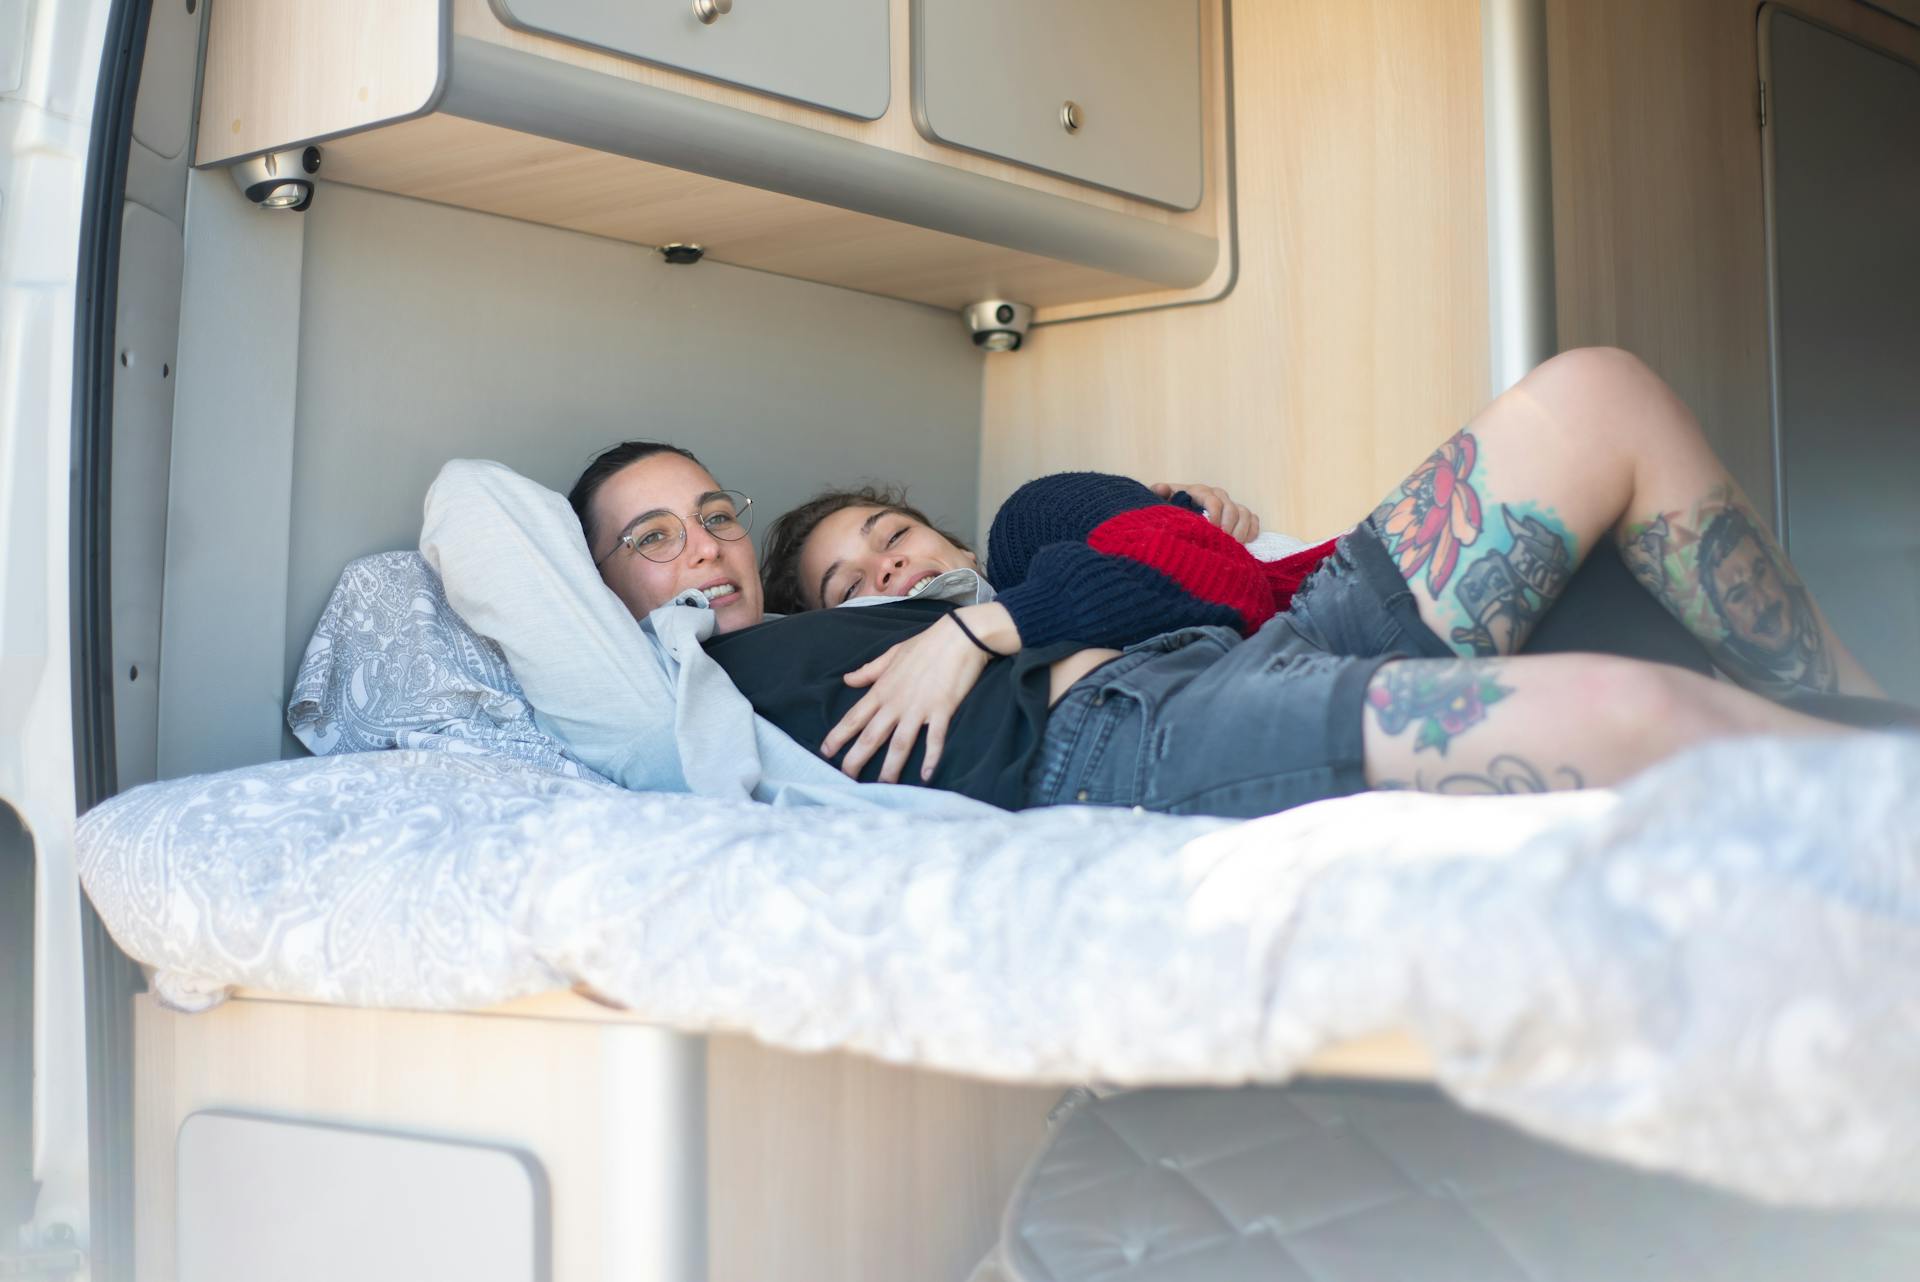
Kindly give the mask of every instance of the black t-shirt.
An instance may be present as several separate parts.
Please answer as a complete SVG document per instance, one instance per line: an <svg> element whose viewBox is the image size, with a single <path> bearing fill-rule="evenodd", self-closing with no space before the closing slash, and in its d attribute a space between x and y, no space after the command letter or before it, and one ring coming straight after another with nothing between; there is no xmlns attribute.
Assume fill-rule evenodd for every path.
<svg viewBox="0 0 1920 1282"><path fill-rule="evenodd" d="M803 746L816 752L828 733L867 691L845 685L843 676L933 624L955 607L946 602L917 600L850 608L824 609L778 619L708 639L704 648L759 713ZM1041 745L1048 713L1049 665L1085 647L1075 641L1026 649L1009 658L990 661L950 722L943 755L930 785L1015 810L1022 804L1026 770ZM919 784L925 744L923 731L900 778L904 783ZM862 781L875 781L887 755L884 745L860 772Z"/></svg>

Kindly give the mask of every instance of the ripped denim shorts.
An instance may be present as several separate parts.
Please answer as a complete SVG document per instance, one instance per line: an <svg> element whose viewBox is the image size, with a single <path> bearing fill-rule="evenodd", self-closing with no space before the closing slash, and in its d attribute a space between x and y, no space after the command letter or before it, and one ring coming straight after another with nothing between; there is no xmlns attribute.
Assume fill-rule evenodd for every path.
<svg viewBox="0 0 1920 1282"><path fill-rule="evenodd" d="M1071 803L1140 807L1164 813L1251 817L1365 789L1362 714L1368 684L1379 667L1392 658L1449 658L1454 653L1421 621L1411 591L1371 529L1363 525L1346 535L1295 596L1293 606L1246 639L1225 628L1187 628L1142 641L1076 683L1051 710L1044 741L1026 777L1027 806Z"/></svg>

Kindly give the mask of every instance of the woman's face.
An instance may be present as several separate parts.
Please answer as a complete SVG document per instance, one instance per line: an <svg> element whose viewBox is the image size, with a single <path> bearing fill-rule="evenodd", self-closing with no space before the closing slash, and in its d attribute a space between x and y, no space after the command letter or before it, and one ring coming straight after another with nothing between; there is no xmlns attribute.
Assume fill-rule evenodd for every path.
<svg viewBox="0 0 1920 1282"><path fill-rule="evenodd" d="M599 561L602 578L638 619L690 588L706 591L720 632L730 632L761 622L764 602L751 539L721 539L701 519L703 513L714 520L721 487L703 467L677 454L665 451L634 462L606 480L594 494L589 506L593 557ZM662 527L671 531L673 522L660 519L670 513L685 530L685 542L672 560L654 561L617 541L623 533L654 534L654 546L672 548L673 542L660 534Z"/></svg>
<svg viewBox="0 0 1920 1282"><path fill-rule="evenodd" d="M835 605L860 596L907 596L924 581L954 569L978 569L977 557L929 526L905 514L882 507L860 506L841 509L822 520L808 537L799 556L800 594L808 609Z"/></svg>

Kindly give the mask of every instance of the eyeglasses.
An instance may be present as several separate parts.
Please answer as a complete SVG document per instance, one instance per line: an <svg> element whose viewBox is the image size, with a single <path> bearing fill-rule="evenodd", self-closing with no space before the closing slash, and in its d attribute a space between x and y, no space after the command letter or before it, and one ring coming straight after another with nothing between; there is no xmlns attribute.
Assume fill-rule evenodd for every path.
<svg viewBox="0 0 1920 1282"><path fill-rule="evenodd" d="M597 569L623 546L651 561L663 563L675 560L685 548L688 528L679 515L662 510L645 513L630 522L609 551L594 563ZM717 491L703 495L698 510L692 516L712 537L724 541L737 541L747 536L752 524L752 500L746 495L733 491Z"/></svg>

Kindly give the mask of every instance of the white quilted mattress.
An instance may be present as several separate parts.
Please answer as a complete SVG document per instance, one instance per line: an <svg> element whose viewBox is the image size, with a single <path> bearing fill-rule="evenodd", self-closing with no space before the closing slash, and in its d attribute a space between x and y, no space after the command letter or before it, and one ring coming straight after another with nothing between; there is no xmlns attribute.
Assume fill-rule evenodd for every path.
<svg viewBox="0 0 1920 1282"><path fill-rule="evenodd" d="M1521 799L1364 794L1242 824L1079 808L941 819L632 793L482 756L397 750L285 762L129 790L83 817L78 835L85 887L123 949L159 970L157 992L178 1006L209 1005L233 984L352 1005L465 1009L581 983L667 1026L743 1030L785 1048L856 1050L894 1061L1008 1080L1156 1084L1279 1082L1328 1043L1390 1029L1411 1033L1434 1053L1440 1085L1464 1104L1586 1151L1789 1202L1920 1204L1920 738L1864 735L1814 744L1746 740L1679 758L1621 790Z"/></svg>

